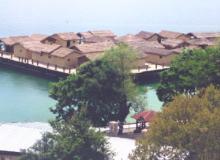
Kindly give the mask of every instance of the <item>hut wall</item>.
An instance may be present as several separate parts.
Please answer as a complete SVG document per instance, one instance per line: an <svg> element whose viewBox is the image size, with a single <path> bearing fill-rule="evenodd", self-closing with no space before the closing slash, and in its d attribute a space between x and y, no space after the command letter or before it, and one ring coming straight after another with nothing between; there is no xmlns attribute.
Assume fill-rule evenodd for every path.
<svg viewBox="0 0 220 160"><path fill-rule="evenodd" d="M32 57L31 52L27 50L22 46L19 44L18 44L14 46L14 56L18 57L23 58L31 59Z"/></svg>
<svg viewBox="0 0 220 160"><path fill-rule="evenodd" d="M73 54L70 54L63 58L55 56L51 56L50 63L51 64L56 65L60 67L69 68L77 67L78 63L78 58L76 54L72 53Z"/></svg>
<svg viewBox="0 0 220 160"><path fill-rule="evenodd" d="M45 53L40 54L42 53L33 52L32 55L32 59L35 61L39 61L37 62L46 64L50 63L49 56L49 54Z"/></svg>
<svg viewBox="0 0 220 160"><path fill-rule="evenodd" d="M79 66L84 63L89 61L89 59L85 56L82 56L78 57L78 61L77 59L78 63L78 67Z"/></svg>
<svg viewBox="0 0 220 160"><path fill-rule="evenodd" d="M44 43L47 44L57 44L63 46L61 47L66 47L70 48L76 44L77 42L79 45L79 41L76 41L72 40L68 42L70 43L68 47L67 45L68 41L58 38L54 38L53 40L51 39L52 40L48 39L44 40Z"/></svg>
<svg viewBox="0 0 220 160"><path fill-rule="evenodd" d="M20 156L13 155L9 155L3 154L1 155L0 153L0 160L19 160L19 158Z"/></svg>
<svg viewBox="0 0 220 160"><path fill-rule="evenodd" d="M150 63L162 65L169 65L171 62L176 56L176 54L166 55L168 56L163 56L152 54L146 54L148 55L146 59L145 57L145 61Z"/></svg>

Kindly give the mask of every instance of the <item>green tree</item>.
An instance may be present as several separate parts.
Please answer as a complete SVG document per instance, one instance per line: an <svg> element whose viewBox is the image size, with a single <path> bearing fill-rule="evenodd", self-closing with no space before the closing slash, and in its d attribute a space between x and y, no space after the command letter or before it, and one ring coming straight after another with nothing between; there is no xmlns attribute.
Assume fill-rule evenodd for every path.
<svg viewBox="0 0 220 160"><path fill-rule="evenodd" d="M213 86L210 86L206 89L200 90L197 95L193 96L187 95L181 95L174 98L173 102L168 103L166 107L163 108L162 112L158 114L151 124L149 130L143 137L139 139L137 143L137 147L130 157L131 160L154 160L163 159L164 157L168 157L174 160L186 159L193 160L219 160L220 154L220 109L220 91Z"/></svg>
<svg viewBox="0 0 220 160"><path fill-rule="evenodd" d="M81 114L83 113L79 113L68 121L57 121L51 122L52 127L54 132L45 134L41 140L36 143L33 147L26 151L23 157L21 157L21 160L106 160L110 159L113 155L109 150L107 141L102 133L92 129L90 123L86 120L84 115Z"/></svg>
<svg viewBox="0 0 220 160"><path fill-rule="evenodd" d="M220 50L219 46L214 48L200 49L192 50L186 50L175 59L172 63L169 69L161 73L161 81L159 86L157 90L157 95L161 101L168 102L172 100L174 96L179 94L194 95L199 88L206 87L211 84L218 85L220 84Z"/></svg>
<svg viewBox="0 0 220 160"><path fill-rule="evenodd" d="M137 99L137 91L135 86L131 79L130 68L134 62L133 55L135 54L127 45L120 44L119 46L115 47L110 50L106 52L104 57L95 61L91 62L81 66L78 71L76 75L70 75L66 80L53 84L50 93L51 97L58 101L57 102L56 106L52 111L57 115L57 119L67 119L72 116L72 114L82 108L86 108L87 113L86 117L88 117L91 121L94 126L105 126L110 121L119 121L123 123L128 114L131 107L138 109L141 103ZM121 133L123 128L122 127L120 131Z"/></svg>

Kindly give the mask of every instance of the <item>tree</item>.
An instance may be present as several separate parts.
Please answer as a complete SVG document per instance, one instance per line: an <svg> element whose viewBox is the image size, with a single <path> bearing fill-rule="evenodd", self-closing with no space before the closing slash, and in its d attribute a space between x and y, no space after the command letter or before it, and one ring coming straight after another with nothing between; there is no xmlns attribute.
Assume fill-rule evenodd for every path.
<svg viewBox="0 0 220 160"><path fill-rule="evenodd" d="M172 63L169 69L161 73L161 79L160 84L157 90L157 95L161 101L168 102L172 100L174 96L179 94L194 95L199 88L206 87L211 84L218 85L220 84L220 47L215 47L213 48L201 49L197 49L192 51L190 50L186 50L175 59Z"/></svg>
<svg viewBox="0 0 220 160"><path fill-rule="evenodd" d="M86 117L88 117L91 121L94 126L105 126L110 121L119 121L123 123L128 114L131 107L135 108L137 109L140 103L136 99L137 95L137 91L131 79L130 74L130 68L134 60L132 58L133 51L125 45L120 44L120 45L106 52L104 57L95 61L86 64L81 66L78 71L76 75L70 75L66 80L53 84L49 95L57 101L56 107L52 111L57 115L57 119L67 119L73 115L74 113L82 108L86 108L87 113Z"/></svg>
<svg viewBox="0 0 220 160"><path fill-rule="evenodd" d="M220 156L220 111L220 91L213 86L210 86L206 89L200 90L195 96L185 95L180 95L174 98L173 102L168 103L166 107L163 108L162 112L158 114L151 124L149 130L143 137L139 139L137 143L137 147L130 157L131 160L151 160L166 159L163 157L170 157L170 159L177 160L185 159L194 160L218 160Z"/></svg>
<svg viewBox="0 0 220 160"><path fill-rule="evenodd" d="M26 151L23 157L21 157L21 160L106 160L110 159L113 154L109 151L108 144L102 133L95 130L90 127L90 123L87 121L82 113L78 113L78 114L74 116L71 120L67 121L55 121L51 122L52 127L54 132L45 134L41 140L36 143L33 147Z"/></svg>

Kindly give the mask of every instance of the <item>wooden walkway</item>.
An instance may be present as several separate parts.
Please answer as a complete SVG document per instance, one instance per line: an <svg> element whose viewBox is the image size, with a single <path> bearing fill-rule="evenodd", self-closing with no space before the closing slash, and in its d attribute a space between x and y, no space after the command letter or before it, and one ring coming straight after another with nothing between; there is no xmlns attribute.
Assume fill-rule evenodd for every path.
<svg viewBox="0 0 220 160"><path fill-rule="evenodd" d="M55 71L67 74L75 74L76 72L76 68L73 68L69 69L63 68L53 65L49 65L34 61L33 61L29 59L22 59L14 56L10 53L0 51L0 57L6 59L12 60L20 63L27 64L42 68L47 69L53 71Z"/></svg>
<svg viewBox="0 0 220 160"><path fill-rule="evenodd" d="M146 68L134 69L131 71L131 73L136 74L147 72L156 71L162 71L162 70L170 68L168 67L170 66L165 66L149 63L145 63Z"/></svg>
<svg viewBox="0 0 220 160"><path fill-rule="evenodd" d="M48 65L43 63L37 62L30 59L24 59L13 56L11 53L3 52L5 51L0 51L0 57L6 59L13 60L13 61L25 64L27 64L42 68L49 70L58 72L68 74L76 74L76 68L70 68L70 69L58 67L58 66L48 64ZM170 66L165 66L154 64L149 63L145 63L146 68L134 69L131 70L131 73L136 74L147 72L155 71L159 71L170 68L168 67Z"/></svg>

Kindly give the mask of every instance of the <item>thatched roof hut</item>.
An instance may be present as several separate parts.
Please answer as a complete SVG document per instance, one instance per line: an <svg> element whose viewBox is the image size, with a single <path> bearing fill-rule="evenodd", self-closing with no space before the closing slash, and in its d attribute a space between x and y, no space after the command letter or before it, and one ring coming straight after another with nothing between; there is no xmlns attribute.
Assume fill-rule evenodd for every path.
<svg viewBox="0 0 220 160"><path fill-rule="evenodd" d="M156 33L150 32L142 31L137 34L136 35L136 36L144 39L144 40L151 41L156 41L160 42L162 37L158 34Z"/></svg>

